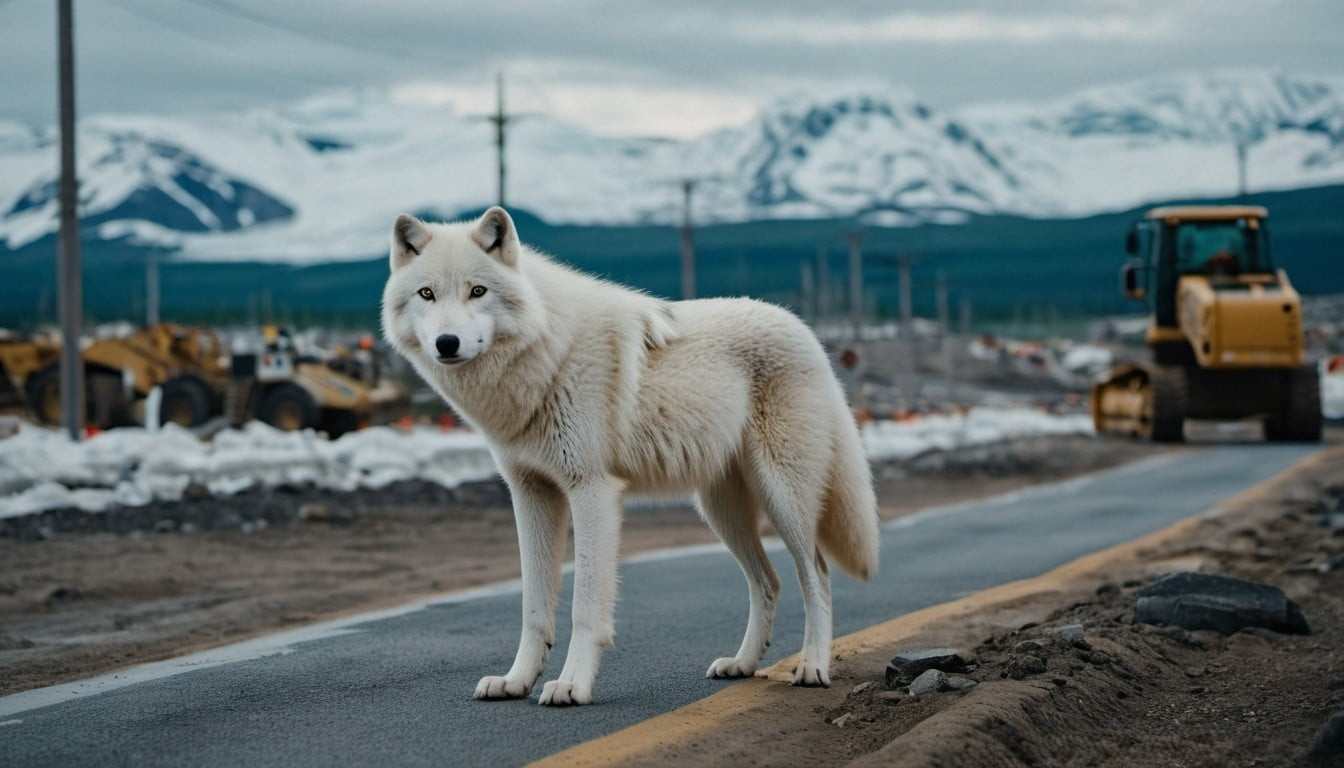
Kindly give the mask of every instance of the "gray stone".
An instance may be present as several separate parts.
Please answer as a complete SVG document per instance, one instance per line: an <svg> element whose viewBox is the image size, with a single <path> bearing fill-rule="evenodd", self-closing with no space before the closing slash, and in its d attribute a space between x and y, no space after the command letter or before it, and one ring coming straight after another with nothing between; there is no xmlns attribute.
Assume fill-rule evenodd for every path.
<svg viewBox="0 0 1344 768"><path fill-rule="evenodd" d="M1044 646L1039 640L1029 639L1017 643L1013 648L1013 652L1019 654L1032 654L1037 653L1043 650Z"/></svg>
<svg viewBox="0 0 1344 768"><path fill-rule="evenodd" d="M1245 627L1255 626L1292 634L1309 634L1311 630L1298 605L1274 586L1219 575L1182 572L1164 576L1140 591L1135 610L1135 622L1170 625L1192 630L1209 629L1229 635Z"/></svg>
<svg viewBox="0 0 1344 768"><path fill-rule="evenodd" d="M853 714L852 712L846 713L836 718L832 722L833 725L840 728L844 728L847 723L853 718Z"/></svg>
<svg viewBox="0 0 1344 768"><path fill-rule="evenodd" d="M1070 624L1046 629L1045 634L1057 637L1068 642L1073 642L1083 640L1085 632L1083 624Z"/></svg>
<svg viewBox="0 0 1344 768"><path fill-rule="evenodd" d="M929 669L922 673L909 684L908 689L910 694L915 696L952 690L948 675L943 671L936 669Z"/></svg>
<svg viewBox="0 0 1344 768"><path fill-rule="evenodd" d="M905 685L927 670L935 669L947 672L966 672L966 663L956 649L948 648L921 648L904 651L893 657L886 670L886 683L889 688L896 688Z"/></svg>

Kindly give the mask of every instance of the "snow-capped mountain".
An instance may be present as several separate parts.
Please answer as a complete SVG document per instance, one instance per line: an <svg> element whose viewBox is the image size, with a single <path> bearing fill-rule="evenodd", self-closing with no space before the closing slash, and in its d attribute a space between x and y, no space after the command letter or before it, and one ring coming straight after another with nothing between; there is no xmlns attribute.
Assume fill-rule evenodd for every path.
<svg viewBox="0 0 1344 768"><path fill-rule="evenodd" d="M873 224L955 222L974 212L1062 218L1128 208L1154 200L1232 194L1236 184L1235 144L1246 144L1249 182L1254 189L1285 189L1344 181L1344 78L1305 77L1250 71L1192 75L1094 88L1051 102L976 105L944 114L902 89L884 88L795 97L772 104L750 123L687 141L607 137L540 115L515 123L509 146L509 201L554 222L626 224L676 221L680 215L680 178L700 177L695 214L700 221L861 216ZM98 116L82 121L78 154L84 219L93 237L134 240L178 247L191 258L306 261L366 258L383 251L388 223L402 209L446 216L488 204L496 194L491 126L446 106L400 102L381 92L366 91L313 98L289 109L193 119L150 116ZM55 231L56 146L54 129L0 122L0 242L15 249Z"/></svg>

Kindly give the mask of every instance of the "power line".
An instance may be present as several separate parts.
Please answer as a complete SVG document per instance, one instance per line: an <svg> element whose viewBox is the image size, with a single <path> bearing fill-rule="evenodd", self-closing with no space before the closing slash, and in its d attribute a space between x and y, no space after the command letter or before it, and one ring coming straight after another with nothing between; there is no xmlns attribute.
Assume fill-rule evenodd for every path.
<svg viewBox="0 0 1344 768"><path fill-rule="evenodd" d="M413 47L387 47L372 45L367 41L326 33L277 18L255 12L224 0L186 0L191 4L263 26L315 41L342 46L384 56L393 56L399 59L414 59L442 64L452 64L457 63L444 57L430 55Z"/></svg>
<svg viewBox="0 0 1344 768"><path fill-rule="evenodd" d="M202 42L210 45L232 58L290 78L311 86L330 87L333 83L297 74L292 70L271 66L263 59L243 55L236 52L226 43L199 33L193 29L170 23L162 17L149 12L123 0L107 0L107 2L125 12L157 25L162 29L195 42Z"/></svg>

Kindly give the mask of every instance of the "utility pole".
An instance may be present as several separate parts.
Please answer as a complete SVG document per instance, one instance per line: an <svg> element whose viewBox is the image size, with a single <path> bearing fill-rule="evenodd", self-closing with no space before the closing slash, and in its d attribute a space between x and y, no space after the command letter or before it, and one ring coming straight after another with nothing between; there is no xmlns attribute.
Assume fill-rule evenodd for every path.
<svg viewBox="0 0 1344 768"><path fill-rule="evenodd" d="M61 152L61 167L59 187L60 209L58 278L62 345L60 372L62 423L72 440L78 441L82 435L85 398L81 346L82 318L82 288L75 157L75 122L73 20L72 0L57 0L58 22L59 101Z"/></svg>
<svg viewBox="0 0 1344 768"><path fill-rule="evenodd" d="M901 332L902 336L913 335L913 315L912 280L911 269L916 260L912 254L906 253L897 254L897 260L899 279L899 307L901 323Z"/></svg>
<svg viewBox="0 0 1344 768"><path fill-rule="evenodd" d="M812 267L805 259L799 263L800 275L800 305L799 310L805 321L814 326L816 325L817 317L815 299L815 290Z"/></svg>
<svg viewBox="0 0 1344 768"><path fill-rule="evenodd" d="M817 305L818 325L830 321L832 293L829 265L829 257L826 248L819 248L817 252L817 290L818 298Z"/></svg>
<svg viewBox="0 0 1344 768"><path fill-rule="evenodd" d="M693 194L697 181L691 178L685 178L680 181L683 194L683 219L681 235L681 296L683 300L694 299L696 294L694 236L692 213L692 204Z"/></svg>
<svg viewBox="0 0 1344 768"><path fill-rule="evenodd" d="M530 116L532 113L508 113L505 108L503 73L499 72L496 79L496 110L492 113L474 117L492 123L495 129L495 141L497 153L497 204L501 207L505 207L506 197L506 155L507 129L510 124L524 117Z"/></svg>
<svg viewBox="0 0 1344 768"><path fill-rule="evenodd" d="M505 152L506 144L506 127L511 117L505 112L503 74L497 72L497 108L495 114L489 118L496 128L496 139L498 178L497 186L498 194L497 199L499 207L504 207L506 198L506 156Z"/></svg>
<svg viewBox="0 0 1344 768"><path fill-rule="evenodd" d="M954 363L950 319L950 311L947 280L944 272L939 269L936 279L936 301L940 334L940 349L944 377L949 397L953 394L955 387L955 378L953 368Z"/></svg>
<svg viewBox="0 0 1344 768"><path fill-rule="evenodd" d="M157 325L160 321L160 314L159 259L157 251L151 250L148 256L146 267L146 327Z"/></svg>
<svg viewBox="0 0 1344 768"><path fill-rule="evenodd" d="M854 231L847 235L849 245L850 309L855 341L859 341L863 318L863 300L862 295L863 287L862 264L862 231Z"/></svg>
<svg viewBox="0 0 1344 768"><path fill-rule="evenodd" d="M1247 186L1246 165L1248 144L1245 139L1239 138L1236 143L1236 149L1238 169L1238 190L1239 200L1245 201L1247 194Z"/></svg>

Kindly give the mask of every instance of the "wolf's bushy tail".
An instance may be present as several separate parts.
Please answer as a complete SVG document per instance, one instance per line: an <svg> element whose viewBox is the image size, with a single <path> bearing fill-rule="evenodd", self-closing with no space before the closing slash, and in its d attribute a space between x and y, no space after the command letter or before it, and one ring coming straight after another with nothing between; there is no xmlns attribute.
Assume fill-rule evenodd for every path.
<svg viewBox="0 0 1344 768"><path fill-rule="evenodd" d="M852 416L842 399L835 417L837 426L834 438L833 456L819 524L818 536L822 551L846 572L859 579L867 580L877 573L880 543L876 500L871 470Z"/></svg>

